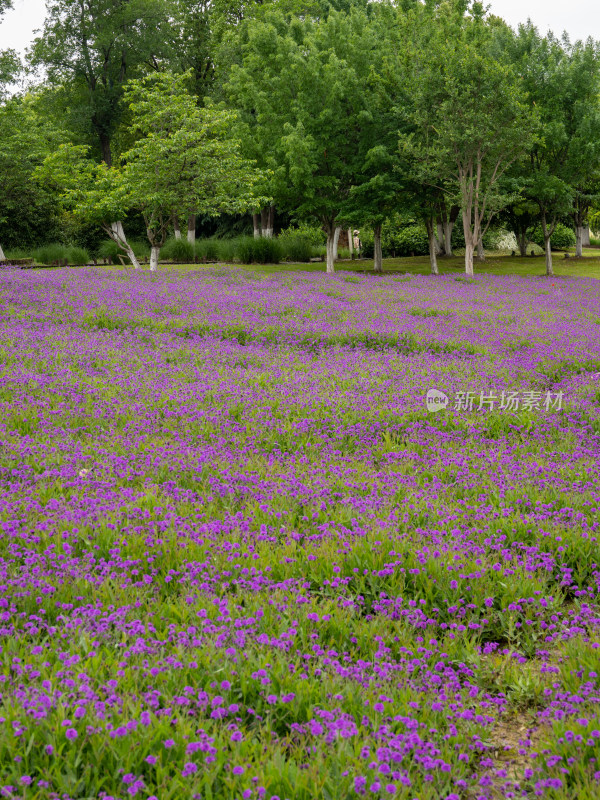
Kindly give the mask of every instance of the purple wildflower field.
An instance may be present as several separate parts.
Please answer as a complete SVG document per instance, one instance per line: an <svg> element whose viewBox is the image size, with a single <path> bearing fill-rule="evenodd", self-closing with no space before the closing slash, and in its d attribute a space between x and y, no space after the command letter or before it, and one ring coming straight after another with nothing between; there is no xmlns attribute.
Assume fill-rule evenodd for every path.
<svg viewBox="0 0 600 800"><path fill-rule="evenodd" d="M505 797L596 798L600 793L600 633L599 585L600 413L600 282L590 279L479 277L474 283L447 277L290 273L268 274L217 268L150 275L97 269L1 272L0 277L0 570L0 796L8 798L197 798L202 800L384 798L482 800ZM431 387L448 393L563 392L563 406L426 411L424 396Z"/></svg>

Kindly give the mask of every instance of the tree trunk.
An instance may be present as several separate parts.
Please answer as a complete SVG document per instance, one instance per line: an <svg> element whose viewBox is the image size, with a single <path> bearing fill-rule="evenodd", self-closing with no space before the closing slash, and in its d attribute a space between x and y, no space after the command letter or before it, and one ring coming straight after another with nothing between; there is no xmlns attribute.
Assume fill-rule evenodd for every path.
<svg viewBox="0 0 600 800"><path fill-rule="evenodd" d="M350 253L350 257L352 258L354 257L353 242L352 230L350 227L348 230L348 245Z"/></svg>
<svg viewBox="0 0 600 800"><path fill-rule="evenodd" d="M112 155L111 148L110 137L106 134L101 133L99 136L101 149L102 159L108 167L112 166Z"/></svg>
<svg viewBox="0 0 600 800"><path fill-rule="evenodd" d="M382 225L380 224L374 227L374 272L378 273L382 273L382 248L381 237Z"/></svg>
<svg viewBox="0 0 600 800"><path fill-rule="evenodd" d="M335 259L334 255L335 251L334 245L335 235L335 228L332 226L327 229L326 258L326 271L329 275L335 272Z"/></svg>
<svg viewBox="0 0 600 800"><path fill-rule="evenodd" d="M443 223L440 221L438 221L435 228L434 235L436 247L436 255L443 255L445 251L444 244L444 234Z"/></svg>
<svg viewBox="0 0 600 800"><path fill-rule="evenodd" d="M151 272L157 271L158 267L160 250L160 247L156 246L151 246L150 267Z"/></svg>
<svg viewBox="0 0 600 800"><path fill-rule="evenodd" d="M485 252L483 244L482 239L481 237L478 238L477 247L477 260L480 262L485 262Z"/></svg>
<svg viewBox="0 0 600 800"><path fill-rule="evenodd" d="M521 257L527 257L527 241L526 230L524 230L515 235L518 243L519 251Z"/></svg>
<svg viewBox="0 0 600 800"><path fill-rule="evenodd" d="M174 235L176 240L181 240L181 235L180 224L178 215L174 215L173 218Z"/></svg>
<svg viewBox="0 0 600 800"><path fill-rule="evenodd" d="M548 235L544 235L545 262L546 264L546 276L554 276L552 260L551 245L551 237L549 233Z"/></svg>
<svg viewBox="0 0 600 800"><path fill-rule="evenodd" d="M273 204L269 208L268 219L267 234L267 238L272 238L274 235L274 228L275 208Z"/></svg>
<svg viewBox="0 0 600 800"><path fill-rule="evenodd" d="M452 234L455 222L448 220L443 223L444 248L445 254L447 256L452 256Z"/></svg>
<svg viewBox="0 0 600 800"><path fill-rule="evenodd" d="M582 245L585 247L589 247L591 243L590 240L590 229L589 224L587 224L583 226L582 241Z"/></svg>
<svg viewBox="0 0 600 800"><path fill-rule="evenodd" d="M548 226L545 211L542 211L541 216L541 223L544 240L544 245L546 269L546 276L553 276L552 254L551 249L551 236L556 226L556 221L554 220L551 226Z"/></svg>
<svg viewBox="0 0 600 800"><path fill-rule="evenodd" d="M475 241L479 238L477 230L477 238L471 227L471 209L463 210L463 226L465 242L465 272L469 277L473 277L474 273L474 266L473 262L474 258Z"/></svg>
<svg viewBox="0 0 600 800"><path fill-rule="evenodd" d="M261 238L261 215L257 213L252 214L253 224L253 233L255 239Z"/></svg>
<svg viewBox="0 0 600 800"><path fill-rule="evenodd" d="M188 217L188 221L187 240L190 244L194 245L196 240L196 215L191 213Z"/></svg>
<svg viewBox="0 0 600 800"><path fill-rule="evenodd" d="M465 272L468 276L473 277L474 273L474 268L473 264L474 258L474 246L472 241L465 243Z"/></svg>
<svg viewBox="0 0 600 800"><path fill-rule="evenodd" d="M575 257L581 258L583 255L583 246L584 226L580 225L576 225L576 246Z"/></svg>
<svg viewBox="0 0 600 800"><path fill-rule="evenodd" d="M275 209L273 205L262 209L261 212L261 224L262 236L265 238L272 238L274 230L274 219Z"/></svg>
<svg viewBox="0 0 600 800"><path fill-rule="evenodd" d="M3 250L1 244L0 245L0 262L6 261L6 258Z"/></svg>
<svg viewBox="0 0 600 800"><path fill-rule="evenodd" d="M431 269L431 273L435 275L439 274L437 259L437 243L434 228L434 221L430 219L431 220L426 220L426 227L428 235L429 252Z"/></svg>
<svg viewBox="0 0 600 800"><path fill-rule="evenodd" d="M110 224L110 226L105 228L110 237L127 255L135 270L140 269L140 265L133 251L126 238L122 222L118 221Z"/></svg>
<svg viewBox="0 0 600 800"><path fill-rule="evenodd" d="M336 227L334 231L334 236L333 253L334 261L338 261L338 248L339 238L341 231L341 227Z"/></svg>

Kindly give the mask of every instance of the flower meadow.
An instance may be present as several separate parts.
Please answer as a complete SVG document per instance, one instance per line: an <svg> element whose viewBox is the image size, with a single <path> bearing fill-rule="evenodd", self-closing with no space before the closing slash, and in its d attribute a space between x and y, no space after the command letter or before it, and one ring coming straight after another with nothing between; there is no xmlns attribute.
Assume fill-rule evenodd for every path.
<svg viewBox="0 0 600 800"><path fill-rule="evenodd" d="M293 273L261 274L241 269L207 268L154 275L96 269L37 271L4 270L0 276L0 796L7 798L196 798L204 800L333 800L344 798L484 800L507 797L596 798L600 792L600 480L600 281L581 279L476 278ZM426 411L425 396L431 387L446 392L563 392L563 407Z"/></svg>

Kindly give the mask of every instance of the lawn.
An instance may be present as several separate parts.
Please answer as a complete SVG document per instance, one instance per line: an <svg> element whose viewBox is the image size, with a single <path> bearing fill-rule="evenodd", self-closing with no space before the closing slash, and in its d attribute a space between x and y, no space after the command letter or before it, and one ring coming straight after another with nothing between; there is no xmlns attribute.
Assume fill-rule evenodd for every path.
<svg viewBox="0 0 600 800"><path fill-rule="evenodd" d="M557 278L541 281L542 259L511 259L509 275L502 260L489 258L469 283L459 273L461 261L440 259L441 278L427 276L427 259L392 260L384 266L407 274L361 275L368 262L350 263L332 277L302 268L189 267L139 274L117 269L4 270L0 275L0 657L0 796L11 798L138 798L218 800L336 800L350 798L489 800L507 797L596 798L600 791L600 517L600 288L598 260L556 262ZM450 404L435 414L425 408L430 389L446 393Z"/></svg>
<svg viewBox="0 0 600 800"><path fill-rule="evenodd" d="M485 262L475 262L475 275L519 275L525 277L545 276L545 260L543 256L521 258L492 253L488 255ZM553 260L553 268L556 276L587 277L600 278L600 249L586 248L582 259L575 259L572 255L566 260L564 253L555 253ZM383 262L383 272L408 272L414 274L430 274L430 264L428 255L409 258L386 258ZM276 265L265 265L258 267L261 271L268 272L295 271L324 271L325 265L319 262L308 264L294 264L284 263ZM438 257L438 266L441 274L465 273L464 257ZM368 259L338 261L337 271L349 271L372 272L373 261Z"/></svg>

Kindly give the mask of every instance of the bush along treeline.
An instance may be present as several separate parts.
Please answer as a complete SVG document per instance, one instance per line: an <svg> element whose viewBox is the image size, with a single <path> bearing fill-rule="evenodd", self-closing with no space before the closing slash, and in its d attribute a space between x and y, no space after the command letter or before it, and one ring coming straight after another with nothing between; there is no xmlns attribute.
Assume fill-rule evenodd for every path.
<svg viewBox="0 0 600 800"><path fill-rule="evenodd" d="M438 273L437 257L461 252L469 276L498 231L510 232L514 250L525 256L532 241L544 250L547 274L552 274L552 249L571 247L581 257L600 207L600 52L596 41L574 42L539 33L531 23L514 30L474 0L378 2L351 0L341 8L324 1L247 3L232 14L227 4L198 4L189 0L89 0L82 8L68 0L48 0L45 25L23 65L12 51L0 52L0 246L0 261L19 250L44 263L71 263L75 256L125 261L137 268L147 259L153 271L160 260L305 261L322 255L330 273L339 254L353 255L354 229L360 230L365 253L380 271L383 255L429 255L432 273ZM14 96L7 92L24 67L44 76L36 86ZM231 222L231 229L213 238L206 231L217 217Z"/></svg>

